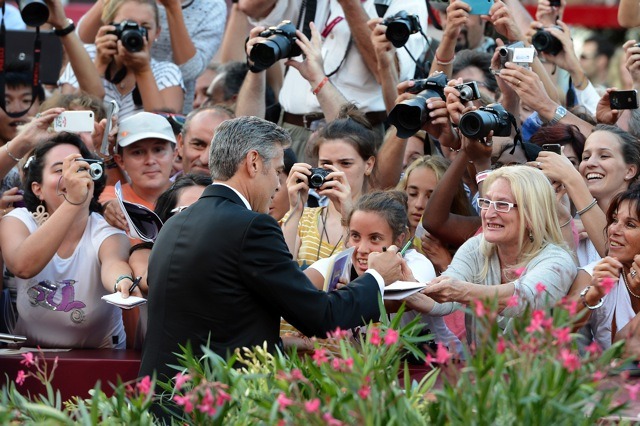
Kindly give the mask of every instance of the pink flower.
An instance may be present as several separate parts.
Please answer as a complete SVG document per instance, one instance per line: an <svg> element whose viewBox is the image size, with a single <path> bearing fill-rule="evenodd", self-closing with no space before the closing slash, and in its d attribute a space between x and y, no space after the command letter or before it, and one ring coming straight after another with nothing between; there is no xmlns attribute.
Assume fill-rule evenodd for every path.
<svg viewBox="0 0 640 426"><path fill-rule="evenodd" d="M345 360L344 359L344 364L347 370L348 371L352 370L354 363L354 362L353 358L349 358Z"/></svg>
<svg viewBox="0 0 640 426"><path fill-rule="evenodd" d="M348 337L350 335L350 331L348 330L343 330L339 327L338 327L332 332L327 333L329 338L341 339L344 338Z"/></svg>
<svg viewBox="0 0 640 426"><path fill-rule="evenodd" d="M385 345L390 346L394 344L398 341L399 335L399 334L396 330L392 329L387 329L384 340Z"/></svg>
<svg viewBox="0 0 640 426"><path fill-rule="evenodd" d="M519 299L517 295L515 294L513 294L509 299L507 303L507 307L517 307L519 303Z"/></svg>
<svg viewBox="0 0 640 426"><path fill-rule="evenodd" d="M630 399L634 401L638 399L638 394L640 391L640 383L637 383L632 385L628 384L625 384L624 388L626 388L628 392L629 398Z"/></svg>
<svg viewBox="0 0 640 426"><path fill-rule="evenodd" d="M474 300L475 309L475 313L477 317L482 317L486 314L486 310L484 305L482 301L480 300Z"/></svg>
<svg viewBox="0 0 640 426"><path fill-rule="evenodd" d="M546 286L540 282L539 281L536 285L536 291L538 295L540 295L546 291Z"/></svg>
<svg viewBox="0 0 640 426"><path fill-rule="evenodd" d="M149 376L147 374L141 381L136 384L136 388L143 394L145 395L149 395L151 391L151 380Z"/></svg>
<svg viewBox="0 0 640 426"><path fill-rule="evenodd" d="M332 369L339 371L341 367L341 362L339 358L333 358L331 362Z"/></svg>
<svg viewBox="0 0 640 426"><path fill-rule="evenodd" d="M452 356L449 352L447 348L441 343L438 343L436 354L436 358L435 359L437 363L441 364L445 364L450 360Z"/></svg>
<svg viewBox="0 0 640 426"><path fill-rule="evenodd" d="M562 361L564 367L570 372L572 372L580 368L580 360L578 356L570 351L571 350L564 348L566 349L561 349L560 353L560 357Z"/></svg>
<svg viewBox="0 0 640 426"><path fill-rule="evenodd" d="M600 283L600 285L603 289L605 293L605 294L609 294L612 289L616 283L616 282L613 278L609 277L605 277Z"/></svg>
<svg viewBox="0 0 640 426"><path fill-rule="evenodd" d="M534 310L532 314L532 318L529 326L525 329L528 333L532 333L536 331L541 331L545 328L552 326L552 318L546 319L545 311L539 310Z"/></svg>
<svg viewBox="0 0 640 426"><path fill-rule="evenodd" d="M225 404L227 402L231 401L231 396L226 392L222 390L219 390L217 395L216 398L216 404L217 406L221 406Z"/></svg>
<svg viewBox="0 0 640 426"><path fill-rule="evenodd" d="M182 388L184 384L190 380L191 380L191 376L188 374L179 373L174 377L175 381L175 389L178 390Z"/></svg>
<svg viewBox="0 0 640 426"><path fill-rule="evenodd" d="M606 376L606 374L601 371L598 370L593 373L592 378L594 382L598 382L605 378Z"/></svg>
<svg viewBox="0 0 640 426"><path fill-rule="evenodd" d="M506 348L506 343L503 337L501 336L500 335L496 348L496 352L499 354L501 354L505 352Z"/></svg>
<svg viewBox="0 0 640 426"><path fill-rule="evenodd" d="M519 277L524 273L525 269L526 268L523 267L516 269L514 272L515 275Z"/></svg>
<svg viewBox="0 0 640 426"><path fill-rule="evenodd" d="M381 343L381 339L379 333L379 329L377 328L373 328L371 331L370 343L376 346L379 346Z"/></svg>
<svg viewBox="0 0 640 426"><path fill-rule="evenodd" d="M288 407L293 404L293 400L286 397L284 393L280 393L276 401L279 405L280 409L280 411L284 411Z"/></svg>
<svg viewBox="0 0 640 426"><path fill-rule="evenodd" d="M343 424L342 422L336 419L329 413L325 413L323 416L323 420L324 420L327 426L342 426Z"/></svg>
<svg viewBox="0 0 640 426"><path fill-rule="evenodd" d="M575 316L577 314L578 310L578 304L576 300L570 300L565 296L561 301L561 305L568 311L571 316Z"/></svg>
<svg viewBox="0 0 640 426"><path fill-rule="evenodd" d="M300 369L295 369L291 371L291 379L294 380L299 381L304 380L304 376ZM326 358L326 353L325 356Z"/></svg>
<svg viewBox="0 0 640 426"><path fill-rule="evenodd" d="M27 375L23 370L19 370L16 378L16 382L18 385L22 385L27 377Z"/></svg>
<svg viewBox="0 0 640 426"><path fill-rule="evenodd" d="M593 341L592 343L585 347L585 350L589 353L594 354L594 355L599 353L602 350L596 341Z"/></svg>
<svg viewBox="0 0 640 426"><path fill-rule="evenodd" d="M208 387L205 392L205 396L203 397L201 402L198 406L199 411L202 413L207 414L211 416L215 415L217 409L214 403L214 399L210 389Z"/></svg>
<svg viewBox="0 0 640 426"><path fill-rule="evenodd" d="M313 354L312 358L316 363L319 366L327 362L328 362L327 352L326 349L320 348L322 349L316 349Z"/></svg>
<svg viewBox="0 0 640 426"><path fill-rule="evenodd" d="M34 365L37 358L30 352L22 354L23 359L19 363L22 364L28 367Z"/></svg>
<svg viewBox="0 0 640 426"><path fill-rule="evenodd" d="M313 413L317 412L320 406L320 399L316 398L312 400L305 402L304 405L305 410L309 413Z"/></svg>
<svg viewBox="0 0 640 426"><path fill-rule="evenodd" d="M192 402L189 396L185 396L175 395L173 399L176 403L177 404L183 406L186 413L190 413L193 411L194 407Z"/></svg>
<svg viewBox="0 0 640 426"><path fill-rule="evenodd" d="M569 327L565 327L563 328L559 328L555 330L553 330L552 335L557 339L557 343L562 344L568 343L572 340L571 339L570 335L571 331Z"/></svg>
<svg viewBox="0 0 640 426"><path fill-rule="evenodd" d="M357 392L361 399L367 399L371 392L371 387L368 385L363 385Z"/></svg>

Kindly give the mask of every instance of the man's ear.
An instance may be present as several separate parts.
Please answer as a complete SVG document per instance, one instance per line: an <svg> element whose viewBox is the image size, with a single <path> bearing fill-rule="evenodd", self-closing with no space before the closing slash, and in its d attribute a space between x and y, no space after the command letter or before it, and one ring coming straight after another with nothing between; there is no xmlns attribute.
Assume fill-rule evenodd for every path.
<svg viewBox="0 0 640 426"><path fill-rule="evenodd" d="M184 144L182 132L180 132L177 136L176 141L177 139L177 152L180 157L184 158L183 154Z"/></svg>
<svg viewBox="0 0 640 426"><path fill-rule="evenodd" d="M259 153L255 150L250 150L247 154L245 158L245 165L244 165L249 176L252 177L256 176L260 170L261 166L261 157Z"/></svg>
<svg viewBox="0 0 640 426"><path fill-rule="evenodd" d="M116 154L113 156L114 160L120 169L125 170L124 165L123 159L121 154Z"/></svg>

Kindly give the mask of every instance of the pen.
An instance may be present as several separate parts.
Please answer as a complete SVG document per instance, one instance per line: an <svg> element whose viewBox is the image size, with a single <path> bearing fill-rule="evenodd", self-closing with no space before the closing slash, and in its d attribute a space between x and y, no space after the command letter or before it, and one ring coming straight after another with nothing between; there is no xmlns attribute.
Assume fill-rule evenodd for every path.
<svg viewBox="0 0 640 426"><path fill-rule="evenodd" d="M406 252L412 244L412 239L409 239L405 245L403 247L400 252L400 253L403 258Z"/></svg>
<svg viewBox="0 0 640 426"><path fill-rule="evenodd" d="M142 278L141 275L134 280L132 285L129 289L129 294L131 294L138 286Z"/></svg>

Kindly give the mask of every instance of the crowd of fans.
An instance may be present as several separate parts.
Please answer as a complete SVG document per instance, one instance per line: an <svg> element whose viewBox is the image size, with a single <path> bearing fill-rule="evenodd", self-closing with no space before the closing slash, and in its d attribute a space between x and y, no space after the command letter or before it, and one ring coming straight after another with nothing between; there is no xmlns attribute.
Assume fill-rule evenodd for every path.
<svg viewBox="0 0 640 426"><path fill-rule="evenodd" d="M153 243L127 238L130 225L116 198L115 184L120 181L124 199L156 211L163 222L194 204L210 182L209 147L217 126L235 116L258 116L282 125L293 138L269 213L278 221L292 257L321 292L334 259L344 249L351 249L352 276L341 278L340 287L366 272L369 253L406 245L407 279L428 283L426 289L404 300L413 315L422 315L425 328L438 341L460 352L461 341L474 342L474 324L459 309L477 299L498 298L500 326L506 331L527 306L540 307L568 298L587 311L580 328L586 339L607 348L614 340L635 338L634 319L640 311L640 116L635 90L640 86L640 44L631 39L618 47L597 32L583 40L578 50L563 16L566 5L540 0L533 18L518 0L499 0L482 16L461 0L428 3L420 0L391 1L385 8L371 0L306 1L288 0L98 0L77 24L67 19L60 0L46 0L50 13L48 22L62 42L66 60L56 87L32 87L31 68L6 63L5 98L0 117L0 174L2 181L0 248L4 265L4 299L4 331L27 335L29 345L82 348L141 348L146 331L145 307L125 312L99 299L112 292L145 297L152 282L147 282L147 267ZM53 132L52 125L63 111L93 111L93 132ZM622 0L620 23L631 28L640 24L638 2ZM428 33L428 14L443 27L438 37ZM393 39L398 23L409 29L404 40ZM98 160L103 172L97 177L90 175L92 160ZM127 30L143 35L137 44L123 36Z"/></svg>

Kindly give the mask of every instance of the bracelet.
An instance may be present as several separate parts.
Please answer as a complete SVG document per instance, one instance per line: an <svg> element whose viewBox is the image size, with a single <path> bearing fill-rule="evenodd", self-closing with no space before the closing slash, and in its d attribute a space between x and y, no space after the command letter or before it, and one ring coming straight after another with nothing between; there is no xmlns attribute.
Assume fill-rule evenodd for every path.
<svg viewBox="0 0 640 426"><path fill-rule="evenodd" d="M69 34L75 30L75 25L73 21L69 18L67 18L67 27L59 29L55 28L53 32L56 36L61 37L65 36Z"/></svg>
<svg viewBox="0 0 640 426"><path fill-rule="evenodd" d="M493 170L483 170L485 171L478 172L476 175L476 182L478 185L486 179L491 172Z"/></svg>
<svg viewBox="0 0 640 426"><path fill-rule="evenodd" d="M453 63L456 57L455 52L452 58L447 61L444 61L442 60L438 57L437 50L434 55L436 60L436 64L444 66L449 65Z"/></svg>
<svg viewBox="0 0 640 426"><path fill-rule="evenodd" d="M132 281L133 282L134 280L132 276L130 275L125 274L121 275L117 278L115 283L114 286L114 292L115 294L118 290L117 289L119 282L123 280L124 279L128 279Z"/></svg>
<svg viewBox="0 0 640 426"><path fill-rule="evenodd" d="M12 159L17 162L18 162L23 158L18 158L12 154L9 150L8 146L11 141L8 141L4 146L6 152L8 156Z"/></svg>
<svg viewBox="0 0 640 426"><path fill-rule="evenodd" d="M576 212L577 215L581 215L585 213L595 206L597 203L597 201L594 197L592 201L589 205L582 209Z"/></svg>
<svg viewBox="0 0 640 426"><path fill-rule="evenodd" d="M323 80L316 86L316 88L312 90L313 95L317 95L328 81L329 81L329 79L326 75Z"/></svg>
<svg viewBox="0 0 640 426"><path fill-rule="evenodd" d="M586 85L584 89L581 88L585 82L586 82L588 86L588 79L586 75L587 74L583 74L583 78L579 84L573 84L574 88L578 90L582 90L586 89Z"/></svg>
<svg viewBox="0 0 640 426"><path fill-rule="evenodd" d="M579 295L583 304L586 308L590 310L594 310L599 308L603 305L604 301L604 298L602 298L595 304L597 305L589 306L586 300L586 295L591 287L592 286L588 286L583 289Z"/></svg>
<svg viewBox="0 0 640 426"><path fill-rule="evenodd" d="M570 218L567 222L561 225L560 228L563 228L570 224L572 222L573 218Z"/></svg>

